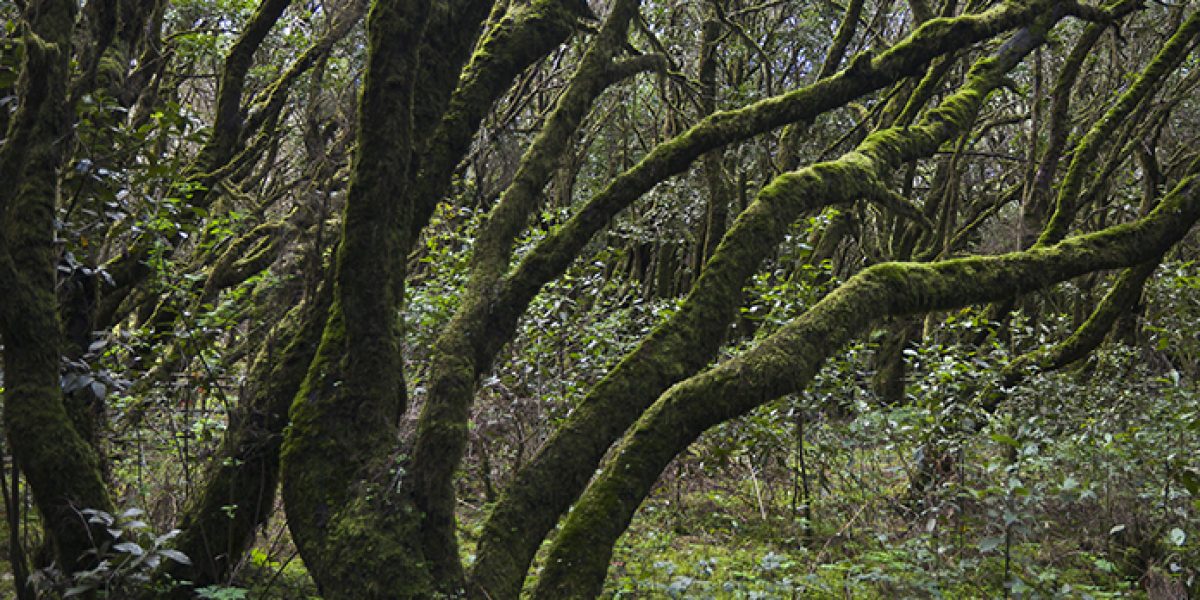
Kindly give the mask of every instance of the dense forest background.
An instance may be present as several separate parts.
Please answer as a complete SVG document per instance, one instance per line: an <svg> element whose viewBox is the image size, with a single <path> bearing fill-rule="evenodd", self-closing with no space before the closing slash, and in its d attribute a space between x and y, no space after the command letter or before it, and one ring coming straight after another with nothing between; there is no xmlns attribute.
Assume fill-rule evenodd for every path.
<svg viewBox="0 0 1200 600"><path fill-rule="evenodd" d="M1192 597L1200 592L1200 336L1200 247L1192 226L1200 216L1200 7L1191 1L778 0L16 0L0 4L0 384L4 413L0 595L28 598L503 598Z"/></svg>

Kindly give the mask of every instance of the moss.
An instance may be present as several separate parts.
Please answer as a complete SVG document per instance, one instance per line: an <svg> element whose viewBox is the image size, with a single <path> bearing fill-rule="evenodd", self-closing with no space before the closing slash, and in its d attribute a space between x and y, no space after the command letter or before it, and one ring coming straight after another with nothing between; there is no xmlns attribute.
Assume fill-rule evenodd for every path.
<svg viewBox="0 0 1200 600"><path fill-rule="evenodd" d="M599 453L566 457L565 451L578 452L577 448L557 445L562 436L556 434L532 464L562 481L564 472L587 468L571 480L583 479L612 439L600 437L632 422L659 392L678 379L669 379L670 370L644 372L624 382L641 386L640 392L609 395L608 381L631 376L627 365L673 362L692 366L679 376L686 376L712 358L721 331L729 323L744 285L760 263L783 238L789 224L813 208L880 194L880 181L894 166L929 155L971 123L982 102L1007 72L1040 42L1049 22L1041 23L1031 34L1020 33L993 58L980 60L973 68L965 86L942 103L917 126L892 128L873 135L840 159L779 176L768 185L734 223L681 308L626 359L584 401L604 407L602 411L579 411L567 421L573 435L577 419L601 417L580 426ZM539 582L539 596L548 597L598 592L610 549L642 497L639 485L656 479L660 469L679 449L669 439L685 445L693 438L681 439L679 431L696 431L687 412L667 412L659 407L682 395L686 383L672 387L628 435L617 460L612 461L597 484L582 498L553 545L549 563ZM871 297L877 304L836 305L820 321L821 332L809 339L840 339L856 328L840 324L853 322L856 312L886 305L884 291L891 288L914 289L920 286L907 286L910 269L883 265L830 297ZM723 392L705 393L703 402L734 407L740 403L726 398L744 394L743 385L755 385L764 370L789 353L771 346L732 363ZM525 496L520 505L547 504L563 508L573 497L566 486L548 488L546 479L531 481L519 476L516 494ZM598 502L607 512L618 499L623 510L614 524L586 522L590 502ZM760 393L749 396L763 401L788 389L787 381L777 378ZM654 342L665 336L679 336L678 353L664 356ZM514 521L514 513L503 499L491 517ZM819 357L824 349L803 340L793 340L797 347ZM911 291L913 302L920 302L927 291ZM805 378L811 369L802 368L793 377ZM497 530L512 547L513 536ZM705 381L705 374L686 381ZM934 295L947 290L934 289L927 292Z"/></svg>
<svg viewBox="0 0 1200 600"><path fill-rule="evenodd" d="M231 570L249 546L257 529L272 512L279 475L280 446L289 408L311 363L322 333L331 295L327 287L320 291L312 304L294 307L271 332L251 367L242 402L232 417L220 451L210 464L204 487L185 511L175 547L193 559L191 565L168 564L168 572L174 579L191 581L196 587L228 580Z"/></svg>
<svg viewBox="0 0 1200 600"><path fill-rule="evenodd" d="M833 162L822 163L775 178L733 224L681 308L625 359L588 395L583 404L521 473L489 517L480 545L479 556L505 553L487 573L479 572L478 584L496 592L516 589L542 537L581 490L612 441L669 385L693 373L712 358L737 305L745 282L786 233L789 224L807 212L821 206L878 194L879 176L892 166L935 151L954 131L952 126L937 120L917 128L897 128L871 136L858 149ZM989 63L996 72L974 82L985 90L997 82L1004 68L1016 63L1017 55L1002 63ZM984 93L976 88L952 96L958 107L974 102L976 111ZM594 546L586 541L570 546L569 554ZM560 583L546 583L555 591Z"/></svg>
<svg viewBox="0 0 1200 600"><path fill-rule="evenodd" d="M828 110L838 107L863 94L876 90L921 70L934 58L1031 21L1045 10L1048 2L1038 2L1006 4L981 14L934 20L871 61L870 69L861 69L853 73L847 70L806 87L764 100L740 109L714 113L674 139L657 146L636 165L619 176L560 229L541 243L507 280L504 302L519 308L527 305L528 301L545 282L563 272L587 241L614 216L660 182L685 170L693 161L704 153L796 121L808 120Z"/></svg>
<svg viewBox="0 0 1200 600"><path fill-rule="evenodd" d="M1070 336L1058 343L1039 348L1015 358L1002 370L999 385L985 390L981 393L983 408L992 412L1007 400L1007 391L1032 376L1064 367L1083 358L1100 345L1117 320L1128 311L1138 301L1145 283L1157 267L1163 257L1159 256L1124 271L1109 291L1085 321Z"/></svg>
<svg viewBox="0 0 1200 600"><path fill-rule="evenodd" d="M1060 187L1054 211L1037 243L1042 246L1056 243L1066 235L1075 216L1077 199L1085 178L1101 150L1109 143L1112 135L1134 109L1147 97L1158 89L1162 80L1173 71L1188 54L1187 50L1195 38L1200 35L1200 13L1194 12L1179 27L1128 89L1120 96L1115 104L1087 132L1074 151L1071 163Z"/></svg>
<svg viewBox="0 0 1200 600"><path fill-rule="evenodd" d="M418 200L411 226L414 235L427 221L437 201L442 198L455 168L472 141L480 123L497 99L511 87L512 82L521 72L565 41L573 31L578 15L571 3L560 0L539 0L515 5L492 25L477 45L456 87L450 82L453 93L441 114L421 120L437 124L436 130L431 132L427 156L423 157L414 195ZM445 78L445 72L439 72L438 77ZM437 88L434 82L425 85ZM457 68L448 72L458 74Z"/></svg>
<svg viewBox="0 0 1200 600"><path fill-rule="evenodd" d="M329 598L421 597L433 582L419 546L420 515L401 485L404 466L394 457L398 417L406 407L398 319L404 292L404 258L411 245L410 229L417 199L409 188L416 138L413 125L413 107L420 97L416 82L429 2L374 2L369 15L367 72L360 101L357 151L353 163L334 278L333 299L317 353L290 409L291 420L282 449L282 487L292 533L302 556L322 594Z"/></svg>
<svg viewBox="0 0 1200 600"><path fill-rule="evenodd" d="M1150 216L1134 223L1067 240L1055 246L997 256L972 257L932 263L886 263L872 266L855 276L794 321L738 358L731 359L671 387L640 419L581 498L554 541L538 589L538 597L554 597L563 590L582 596L600 591L610 548L668 463L709 427L744 414L765 402L804 389L827 356L884 316L914 314L986 302L1037 289L1092 271L1141 263L1158 255L1183 237L1200 216L1200 181L1194 173L1182 181Z"/></svg>
<svg viewBox="0 0 1200 600"><path fill-rule="evenodd" d="M624 31L634 11L632 1L620 3L584 58L578 72L522 162L513 184L507 189L476 241L472 263L472 276L461 308L435 345L429 397L420 416L413 455L412 487L418 507L426 514L422 530L426 554L435 567L435 580L452 582L461 581L461 572L440 573L436 570L457 568L452 477L466 443L466 422L476 380L505 340L488 315L496 282L510 262L513 241L537 205L540 192L591 103L608 80L606 67L624 39ZM464 81L451 100L450 108L434 145L447 159L459 157L453 144L443 143L474 129L495 92L508 86L512 74L568 37L577 14L561 2L545 1L514 8L490 29L463 76ZM442 173L435 157L426 170L435 174Z"/></svg>
<svg viewBox="0 0 1200 600"><path fill-rule="evenodd" d="M57 255L53 242L57 173L61 163L61 140L67 138L66 86L70 45L76 4L68 0L42 0L28 5L24 32L24 59L18 87L19 108L13 119L9 139L0 153L0 171L6 183L0 191L0 214L7 216L0 224L0 281L5 285L0 317L0 333L4 341L5 390L3 399L6 437L44 519L57 561L68 572L88 565L83 553L108 537L103 528L91 528L77 516L80 508L112 509L101 475L99 458L73 424L61 394L59 372L62 343L57 311L55 267Z"/></svg>

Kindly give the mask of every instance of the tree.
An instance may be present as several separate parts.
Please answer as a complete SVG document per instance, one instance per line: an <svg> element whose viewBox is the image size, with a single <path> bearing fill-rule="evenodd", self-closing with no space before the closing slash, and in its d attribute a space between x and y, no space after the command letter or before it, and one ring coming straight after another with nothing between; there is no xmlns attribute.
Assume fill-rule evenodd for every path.
<svg viewBox="0 0 1200 600"><path fill-rule="evenodd" d="M668 464L708 429L807 385L830 354L884 320L992 302L1000 320L1020 296L1106 269L1131 269L1076 337L1088 339L1074 350L1022 358L1005 372L1017 374L1028 361L1050 370L1094 349L1162 258L1200 217L1195 153L1160 174L1153 151L1143 152L1144 212L1093 226L1077 217L1085 206L1107 212L1125 147L1188 146L1160 132L1192 88L1200 11L1172 10L1177 26L1167 40L1139 39L1144 65L1128 85L1095 90L1085 135L1069 135L1079 67L1106 31L1140 15L1134 1L1102 6L1038 0L933 7L915 1L894 16L889 2L863 27L864 2L848 2L811 78L769 53L745 27L761 14L787 19L795 6L757 7L722 1L700 3L697 112L670 103L692 91L682 60L643 15L671 5L614 0L597 13L580 0L474 1L377 0L366 15L364 67L352 124L322 115L328 64L362 12L356 3L302 8L327 20L283 66L262 75L271 33L294 7L286 0L263 0L223 54L207 135L193 140L161 124L172 105L163 15L186 8L94 0L81 10L65 0L30 0L5 48L20 64L0 165L0 273L6 437L44 521L53 557L67 573L95 566L85 552L115 533L83 517L85 508L113 512L101 444L106 390L78 367L97 342L136 322L157 346L131 349L127 361L156 362L133 387L169 377L193 344L227 344L170 335L201 330L193 315L264 270L297 277L276 288L257 316L238 316L232 323L275 322L252 349L231 354L246 374L217 454L182 517L176 545L191 560L165 564L162 573L198 586L225 581L281 489L289 530L317 587L328 598L517 597L540 545L561 521L533 597L588 597L600 593L613 546ZM472 402L539 294L577 262L627 208L697 163L703 164L706 205L690 244L653 246L655 294L687 292L676 308L599 380L505 488L484 523L475 562L465 570L457 544L455 479L468 444ZM544 114L526 118L536 128L478 227L454 315L439 325L419 402L410 402L402 325L413 257L442 204L463 201L459 180L479 175L493 108L539 94L513 87L565 43L574 44ZM823 245L835 249L849 229L864 260L844 262L855 273L794 319L730 358L720 356L750 281L792 233L792 224L829 206L842 210ZM657 77L667 132L583 199L571 192L581 166L567 163L607 92L649 72ZM142 226L71 214L82 189L105 202L81 137L129 151L110 160L129 166L162 159L168 146L190 159L122 187L158 190ZM977 140L981 157L1017 144L988 138L991 128L1026 124L1027 170L996 175L1011 189L988 192L968 165ZM765 89L764 97L720 110L717 48L737 39ZM1022 206L1023 242L1010 253L988 254L973 246L974 232L1013 202ZM1030 55L1039 66L1052 38L1074 43L1047 98L1037 70L1032 93L1022 88ZM855 121L851 131L823 151L806 148L806 132L831 112ZM568 202L569 215L517 251L522 235L539 224L548 185ZM749 183L726 172L730 150L764 157L753 172L767 183L739 202ZM991 106L1004 88L1024 107L1009 116ZM260 223L229 227L241 204L252 205ZM788 48L781 31L760 23L769 49ZM907 325L895 329L894 360L915 332ZM306 73L311 84L303 103L288 100ZM280 151L311 165L290 175ZM313 190L314 203L287 194L301 183ZM288 119L304 122L301 140L288 139ZM330 200L341 205L335 230L327 224ZM726 74L725 83L751 80L744 69ZM1053 195L1059 163L1068 165Z"/></svg>

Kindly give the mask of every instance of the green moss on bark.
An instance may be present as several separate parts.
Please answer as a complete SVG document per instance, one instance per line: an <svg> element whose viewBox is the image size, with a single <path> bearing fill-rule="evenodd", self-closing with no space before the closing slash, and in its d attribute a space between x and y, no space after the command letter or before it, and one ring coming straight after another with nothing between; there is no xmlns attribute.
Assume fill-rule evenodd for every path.
<svg viewBox="0 0 1200 600"><path fill-rule="evenodd" d="M102 479L98 456L73 425L61 395L59 374L62 346L56 295L54 231L57 173L68 128L66 89L70 44L76 6L71 0L43 0L29 3L23 32L25 55L18 87L19 105L5 147L0 150L0 171L6 183L0 191L0 281L5 289L0 318L5 373L4 414L7 439L33 493L35 503L44 520L59 565L68 572L90 564L84 552L109 536L102 527L91 527L78 511L89 508L111 511L111 503Z"/></svg>
<svg viewBox="0 0 1200 600"><path fill-rule="evenodd" d="M398 317L403 297L404 266L415 199L407 193L414 142L412 117L421 43L430 3L413 0L401 2L375 1L369 15L367 73L360 102L359 133L334 276L333 298L319 348L290 410L291 423L282 448L282 487L290 528L302 556L322 594L330 598L421 597L432 583L414 533L421 518L398 488L402 473L395 455L397 421L405 403Z"/></svg>
<svg viewBox="0 0 1200 600"><path fill-rule="evenodd" d="M907 161L931 154L962 127L971 123L988 91L1042 38L1023 35L994 58L979 62L965 86L918 126L885 130L869 137L858 149L833 162L822 163L775 178L733 224L680 309L601 381L532 462L523 469L488 518L480 545L480 553L504 554L486 576L489 591L503 595L515 593L540 542L585 485L606 450L665 388L696 371L713 358L725 328L733 317L746 281L785 235L790 223L813 208L881 194L883 176L892 168ZM554 583L547 583L545 594L565 593ZM570 573L566 566L562 572L547 568L549 573ZM686 135L673 144L688 144ZM587 543L571 547L574 552Z"/></svg>
<svg viewBox="0 0 1200 600"><path fill-rule="evenodd" d="M1112 135L1134 109L1159 88L1161 81L1173 71L1187 55L1193 40L1200 35L1200 12L1194 12L1179 27L1128 89L1120 96L1115 104L1095 123L1076 147L1068 170L1060 187L1054 212L1036 244L1049 245L1061 240L1069 230L1077 208L1077 199L1086 177L1103 148L1110 144Z"/></svg>
<svg viewBox="0 0 1200 600"><path fill-rule="evenodd" d="M743 414L768 401L805 388L827 356L884 316L922 313L981 303L1032 291L1092 271L1137 264L1157 256L1183 237L1200 216L1200 182L1194 172L1177 186L1159 208L1141 221L1070 239L1054 246L992 257L974 257L931 263L887 263L870 267L848 281L808 311L751 350L674 386L655 403L618 446L612 459L585 492L555 538L535 598L592 597L600 591L613 545L670 460L710 427Z"/></svg>

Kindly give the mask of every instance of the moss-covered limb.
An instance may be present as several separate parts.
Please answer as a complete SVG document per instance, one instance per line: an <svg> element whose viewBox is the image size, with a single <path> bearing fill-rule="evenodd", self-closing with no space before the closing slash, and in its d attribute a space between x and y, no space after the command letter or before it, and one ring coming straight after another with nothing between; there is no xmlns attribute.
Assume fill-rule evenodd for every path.
<svg viewBox="0 0 1200 600"><path fill-rule="evenodd" d="M1065 236L1074 220L1078 198L1087 174L1101 151L1110 143L1110 137L1140 103L1159 88L1162 81L1174 71L1186 56L1193 40L1200 34L1200 11L1196 11L1184 21L1127 90L1120 96L1115 104L1089 130L1076 146L1070 165L1063 181L1060 185L1053 213L1037 242L1041 245L1053 244Z"/></svg>
<svg viewBox="0 0 1200 600"><path fill-rule="evenodd" d="M715 113L675 138L656 147L636 165L620 175L588 203L559 230L544 240L519 266L506 285L518 295L533 294L543 284L564 271L581 249L610 219L664 179L681 172L704 153L796 121L806 120L919 71L934 58L1032 21L1048 4L1040 1L1026 4L1006 4L984 13L931 20L878 57L860 56L851 66L835 75L803 88L764 100L740 109Z"/></svg>
<svg viewBox="0 0 1200 600"><path fill-rule="evenodd" d="M741 298L743 287L762 261L782 239L795 219L815 208L880 194L880 176L899 164L932 154L963 125L969 124L989 92L1016 63L1043 38L1036 32L1022 31L993 58L982 60L973 70L966 87L950 97L918 127L883 130L867 138L858 148L841 159L779 176L762 190L753 203L736 219L679 310L618 364L591 392L531 462L522 469L490 515L480 541L480 553L491 550L503 555L489 576L496 592L517 589L541 540L583 488L606 450L664 389L701 368L712 359ZM495 312L493 322L508 327L520 314ZM522 300L501 295L496 307L523 307Z"/></svg>
<svg viewBox="0 0 1200 600"><path fill-rule="evenodd" d="M287 7L291 4L291 0L263 0L247 23L226 56L218 88L212 133L210 138L200 152L197 167L201 173L212 171L224 164L235 152L242 130L242 98L246 77L253 63L254 55L264 39Z"/></svg>
<svg viewBox="0 0 1200 600"><path fill-rule="evenodd" d="M477 377L490 368L495 353L510 339L514 330L495 328L488 314L498 280L508 268L515 240L538 207L541 193L595 99L612 80L609 68L615 55L623 48L629 23L637 11L637 1L623 0L616 2L602 28L585 53L575 74L530 148L525 153L512 183L504 192L475 239L471 263L471 274L461 307L435 344L428 396L419 419L410 481L417 507L425 513L422 532L427 558L434 567L435 580L454 583L462 574L439 573L441 563L457 569L459 565L454 520L453 476L465 447L468 415Z"/></svg>
<svg viewBox="0 0 1200 600"><path fill-rule="evenodd" d="M1122 272L1116 282L1083 324L1078 327L1068 338L1056 344L1039 349L1021 356L1009 363L1002 372L1002 387L1011 387L1028 377L1035 374L1059 369L1085 357L1101 344L1117 319L1129 311L1139 300L1145 283L1157 268L1161 260L1159 256ZM990 409L995 409L995 401L990 395L985 405Z"/></svg>
<svg viewBox="0 0 1200 600"><path fill-rule="evenodd" d="M0 278L4 285L4 298L0 311L0 335L4 342L5 389L3 399L6 434L15 459L31 489L59 564L68 573L88 563L83 553L108 537L103 528L90 526L78 510L85 508L111 510L111 503L103 482L98 456L71 423L60 389L61 335L57 312L54 229L58 174L62 159L62 143L69 131L69 109L66 100L69 60L76 5L72 0L41 0L28 3L22 30L25 53L18 85L19 103L0 162L5 184L0 194Z"/></svg>
<svg viewBox="0 0 1200 600"><path fill-rule="evenodd" d="M447 188L454 170L466 152L482 120L498 98L509 89L517 76L566 40L574 30L580 16L579 3L571 0L536 0L528 3L517 3L487 31L467 65L444 113L432 121L438 124L427 146L429 151L420 159L414 196L419 199L411 225L414 235L426 222Z"/></svg>
<svg viewBox="0 0 1200 600"><path fill-rule="evenodd" d="M220 451L210 464L204 487L184 511L175 547L191 558L191 566L172 562L166 567L175 580L191 581L195 587L224 582L251 543L256 530L272 512L278 482L280 447L289 409L317 349L332 295L328 285L310 302L293 308L271 331L251 367L245 391L231 420Z"/></svg>
<svg viewBox="0 0 1200 600"><path fill-rule="evenodd" d="M1115 324L1138 305L1146 282L1161 262L1163 256L1159 255L1123 271L1106 295L1097 305L1086 320L1067 338L1056 344L1039 348L1015 358L1002 370L999 386L984 390L981 394L983 406L988 410L995 410L1006 398L1006 391L1031 376L1062 368L1084 358L1102 343ZM1152 158L1140 155L1145 177L1141 210L1143 214L1150 211L1159 196L1160 175ZM1193 160L1188 170L1194 172L1200 168L1200 162Z"/></svg>
<svg viewBox="0 0 1200 600"><path fill-rule="evenodd" d="M707 194L704 219L700 224L701 229L697 233L697 247L694 253L694 262L691 266L694 273L699 273L702 266L712 255L726 231L730 204L732 200L732 190L727 180L724 167L724 153L722 149L715 149L703 154L702 168ZM721 23L714 16L703 21L701 32L698 69L700 100L700 109L705 117L717 111L717 89L716 84L718 43L722 33ZM714 6L709 9L715 12L718 8Z"/></svg>
<svg viewBox="0 0 1200 600"><path fill-rule="evenodd" d="M336 43L345 37L361 19L365 11L366 2L355 1L344 11L336 15L329 30L303 52L269 85L258 93L249 104L249 113L240 136L244 139L260 130L265 123L282 110L292 86L299 78L319 61L326 57Z"/></svg>
<svg viewBox="0 0 1200 600"><path fill-rule="evenodd" d="M333 298L319 348L290 410L290 421L281 454L282 489L290 528L301 555L323 595L330 598L414 597L428 591L430 580L419 555L418 515L396 491L399 472L393 456L398 418L406 405L398 316L404 293L404 257L411 244L409 235L413 201L407 188L414 140L412 118L420 51L431 3L421 0L375 1L369 11L367 65L359 107L358 139L335 266Z"/></svg>
<svg viewBox="0 0 1200 600"><path fill-rule="evenodd" d="M519 472L486 521L477 554L491 557L487 572L477 568L476 579L494 597L514 597L543 538L583 488L607 449L663 389L702 368L716 353L728 323L733 319L744 284L762 259L786 233L790 222L798 215L836 199L871 194L872 174L858 167L826 163L795 173L782 175L765 188L756 201L737 218L681 308L617 365L591 392L531 462ZM497 315L499 319L515 321L518 314Z"/></svg>
<svg viewBox="0 0 1200 600"><path fill-rule="evenodd" d="M201 302L208 302L215 298L217 293L221 290L245 280L245 278L266 268L277 253L271 250L278 250L279 242L284 239L281 233L286 229L283 223L274 221L259 225L235 240L213 263L201 295Z"/></svg>
<svg viewBox="0 0 1200 600"><path fill-rule="evenodd" d="M1066 240L1057 245L998 256L962 258L935 263L883 263L863 270L798 318L748 352L678 384L663 395L625 437L615 453L578 502L555 539L535 593L536 598L593 597L601 588L613 545L667 464L708 428L741 415L762 404L805 387L828 356L884 316L924 313L991 301L1037 290L1085 273L1137 264L1159 255L1184 236L1200 216L1200 179L1193 175L1176 187L1160 207L1141 221Z"/></svg>
<svg viewBox="0 0 1200 600"><path fill-rule="evenodd" d="M864 0L851 0L847 4L834 37L827 51L817 75L818 80L831 76L837 71L845 57L858 25L865 2ZM917 23L924 23L928 18L920 18Z"/></svg>
<svg viewBox="0 0 1200 600"><path fill-rule="evenodd" d="M478 47L481 35L485 37L494 24L494 19L505 13L504 3L490 0L452 0L433 4L427 34L423 40L422 61L417 77L420 82L414 106L414 139L423 153L446 114L452 95L460 84L465 65L469 63Z"/></svg>
<svg viewBox="0 0 1200 600"><path fill-rule="evenodd" d="M1020 241L1022 249L1033 246L1047 224L1052 197L1052 186L1067 144L1072 125L1070 106L1074 87L1086 59L1107 27L1093 22L1085 28L1068 55L1051 92L1051 105L1048 116L1047 139L1036 169L1031 187L1022 197ZM1003 320L1013 305L1010 301L988 307L988 321ZM1134 10L1140 3L1135 0L1123 0L1112 7L1114 18L1122 16ZM972 228L966 228L949 243L951 248L956 246ZM970 222L982 224L980 218Z"/></svg>

